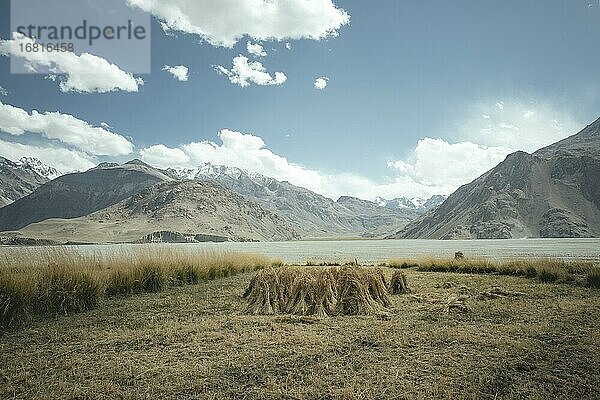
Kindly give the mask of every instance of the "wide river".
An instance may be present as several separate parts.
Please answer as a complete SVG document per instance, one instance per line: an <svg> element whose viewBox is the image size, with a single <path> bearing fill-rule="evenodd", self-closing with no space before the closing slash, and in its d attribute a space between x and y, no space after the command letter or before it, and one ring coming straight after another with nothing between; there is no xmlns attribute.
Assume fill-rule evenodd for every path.
<svg viewBox="0 0 600 400"><path fill-rule="evenodd" d="M346 262L356 259L362 263L376 263L391 259L401 259L425 257L453 257L455 251L461 251L468 257L495 260L546 258L559 258L568 260L581 259L595 261L600 261L600 239L517 239L515 240L465 240L451 241L429 240L351 240L272 242L242 243L233 242L219 243L177 244L76 246L68 247L74 251L84 253L91 252L109 255L121 252L127 252L145 248L151 249L165 246L182 247L189 251L211 250L259 253L272 258L279 258L288 263L304 263L309 260L314 261L327 261ZM17 252L22 256L40 249L35 247L27 247L17 248L13 247L5 251L12 253ZM0 248L0 254L4 249Z"/></svg>

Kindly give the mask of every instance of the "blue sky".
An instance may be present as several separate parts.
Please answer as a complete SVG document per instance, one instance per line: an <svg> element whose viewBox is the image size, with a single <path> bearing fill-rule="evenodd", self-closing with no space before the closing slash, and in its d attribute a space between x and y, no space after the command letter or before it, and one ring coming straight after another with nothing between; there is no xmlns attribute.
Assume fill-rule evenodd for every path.
<svg viewBox="0 0 600 400"><path fill-rule="evenodd" d="M351 21L333 30L338 34L316 39L255 40L245 35L231 49L214 43L210 38L176 29L167 34L161 28L161 10L153 10L151 74L132 74L145 82L134 92L119 90L106 93L61 91L56 81L41 75L11 75L9 57L0 57L1 103L23 110L67 114L98 128L105 122L107 131L126 138L134 145L129 154L119 151L106 154L42 132L14 134L0 132L0 155L15 157L29 148L6 145L12 143L56 149L54 160L51 151L35 153L65 170L70 159L58 150L74 151L91 163L140 157L160 167L185 167L207 161L239 166L299 184L333 197L346 193L364 197L424 196L449 192L496 164L509 152L520 149L531 151L575 132L600 116L600 4L595 0L483 1L414 1L382 0L375 2L337 0L329 11L344 9ZM219 65L230 71L233 59L241 55L263 64L268 73L283 72L287 79L283 84L238 86L214 68ZM1 39L11 39L8 0L0 4ZM162 69L164 65L185 65L189 70L188 81L179 81ZM266 57L253 57L245 48L249 40L264 46ZM320 91L312 85L318 77L328 77L327 87ZM225 128L225 132L226 146L217 134ZM88 164L77 159L72 170ZM226 18L237 10L220 10ZM186 0L164 0L182 4Z"/></svg>

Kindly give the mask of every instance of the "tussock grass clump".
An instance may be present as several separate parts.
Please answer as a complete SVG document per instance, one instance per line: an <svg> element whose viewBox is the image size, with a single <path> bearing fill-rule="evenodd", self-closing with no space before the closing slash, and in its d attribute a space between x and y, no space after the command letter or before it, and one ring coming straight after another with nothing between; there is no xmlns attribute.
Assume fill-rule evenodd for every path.
<svg viewBox="0 0 600 400"><path fill-rule="evenodd" d="M12 329L30 320L31 315L61 314L81 312L97 308L105 296L127 295L159 292L171 285L195 284L203 281L265 268L271 265L271 261L265 257L251 254L200 252L188 248L153 245L130 248L114 248L111 254L69 247L22 249L4 249L0 257L0 330Z"/></svg>
<svg viewBox="0 0 600 400"><path fill-rule="evenodd" d="M600 269L597 269L587 274L586 281L586 286L590 288L600 288Z"/></svg>
<svg viewBox="0 0 600 400"><path fill-rule="evenodd" d="M31 317L31 292L29 283L17 278L3 275L0 275L0 331L12 329L23 325L29 321Z"/></svg>
<svg viewBox="0 0 600 400"><path fill-rule="evenodd" d="M271 261L271 266L274 267L283 267L285 265L283 260L281 259L276 259Z"/></svg>
<svg viewBox="0 0 600 400"><path fill-rule="evenodd" d="M57 265L51 265L39 275L34 291L32 305L34 310L38 313L42 314L46 313L61 314L76 312L81 312L93 309L97 307L101 301L103 296L103 291L101 286L97 279L89 273L66 267L61 267Z"/></svg>
<svg viewBox="0 0 600 400"><path fill-rule="evenodd" d="M500 262L495 262L483 259L458 258L438 259L432 257L414 260L387 262L384 266L401 269L411 267L416 267L418 271L431 272L465 273L474 274L494 274L534 278L544 283L563 283L576 284L587 281L599 268L592 263L583 261L570 261L546 259L532 260L520 260Z"/></svg>
<svg viewBox="0 0 600 400"><path fill-rule="evenodd" d="M406 276L403 272L399 271L395 271L392 276L389 287L389 292L394 295L411 293L408 286Z"/></svg>
<svg viewBox="0 0 600 400"><path fill-rule="evenodd" d="M174 286L193 285L199 283L203 278L201 271L192 265L182 265L174 269L171 278L170 284Z"/></svg>
<svg viewBox="0 0 600 400"><path fill-rule="evenodd" d="M164 269L160 265L151 263L152 264L143 264L130 269L124 269L113 271L108 277L105 291L107 295L128 295L140 293L154 293L162 291L169 284L169 279ZM191 279L190 275L183 274L181 269L173 270L173 277L177 279L170 282L175 285L191 283ZM188 270L189 274L193 275L193 272ZM178 280L181 276L182 280Z"/></svg>
<svg viewBox="0 0 600 400"><path fill-rule="evenodd" d="M290 314L302 316L314 316L318 318L326 317L334 314L334 307L336 303L335 276L329 269L314 269L294 275L294 270L290 269L283 274L284 278L281 282L283 288L283 292L286 296L284 299L286 306L284 312ZM290 283L289 290L284 287Z"/></svg>
<svg viewBox="0 0 600 400"><path fill-rule="evenodd" d="M320 318L336 315L349 315L370 314L389 306L390 302L386 288L384 276L380 270L368 268L346 266L342 267L314 268L300 267L276 269L270 269L258 272L252 279L243 296L249 300L245 311L250 314L289 314L303 316L314 316Z"/></svg>
<svg viewBox="0 0 600 400"><path fill-rule="evenodd" d="M337 282L338 292L338 301L335 309L337 314L346 315L356 315L371 314L377 311L377 302L373 297L369 289L370 273L364 274L358 268L343 268L340 272ZM380 305L385 307L382 301Z"/></svg>
<svg viewBox="0 0 600 400"><path fill-rule="evenodd" d="M399 269L404 269L415 268L419 266L418 262L413 260L396 260L392 259L386 261L379 264L380 267L385 267Z"/></svg>

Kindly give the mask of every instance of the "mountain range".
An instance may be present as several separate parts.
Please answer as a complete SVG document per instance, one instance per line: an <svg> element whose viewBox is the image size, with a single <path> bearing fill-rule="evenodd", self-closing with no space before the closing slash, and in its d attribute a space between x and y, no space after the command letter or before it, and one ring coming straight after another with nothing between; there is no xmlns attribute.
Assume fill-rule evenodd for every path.
<svg viewBox="0 0 600 400"><path fill-rule="evenodd" d="M553 237L600 237L600 118L575 135L530 154L521 151L511 154L500 164L472 182L459 188L439 207L423 215L389 237L394 238L466 239Z"/></svg>
<svg viewBox="0 0 600 400"><path fill-rule="evenodd" d="M258 174L248 172L238 168L214 165L207 163L197 168L185 169L170 169L165 172L176 179L211 180L259 204L266 209L283 216L290 221L295 230L305 237L346 236L364 236L371 237L404 225L424 212L426 208L405 208L381 207L377 203L343 195L335 201L304 188Z"/></svg>
<svg viewBox="0 0 600 400"><path fill-rule="evenodd" d="M23 158L15 162L0 157L0 230L4 243L13 243L15 238L64 242L136 242L177 241L182 242L268 240L272 241L332 237L366 237L456 239L486 239L544 237L600 237L600 119L577 134L530 154L521 151L508 155L504 161L472 182L461 187L448 197L438 195L427 199L401 197L389 200L379 197L373 202L343 195L336 201L295 185L233 167L205 164L195 168L161 170L136 159L123 164L103 163L87 171L63 174L33 158Z"/></svg>
<svg viewBox="0 0 600 400"><path fill-rule="evenodd" d="M30 175L38 180L28 184L30 176L26 175L18 185L7 183L6 187L22 187L26 188L12 197L13 202L0 209L0 230L9 236L48 239L58 242L100 242L236 240L286 240L315 237L377 237L401 227L421 214L421 209L382 207L372 202L344 196L335 201L300 187L236 168L206 164L197 168L160 170L135 159L124 164L103 163L87 171L62 175L51 180L53 171L43 168L43 164L30 159L28 164L36 165L38 171L48 171L47 177L33 171ZM21 171L16 164L6 160L13 170Z"/></svg>

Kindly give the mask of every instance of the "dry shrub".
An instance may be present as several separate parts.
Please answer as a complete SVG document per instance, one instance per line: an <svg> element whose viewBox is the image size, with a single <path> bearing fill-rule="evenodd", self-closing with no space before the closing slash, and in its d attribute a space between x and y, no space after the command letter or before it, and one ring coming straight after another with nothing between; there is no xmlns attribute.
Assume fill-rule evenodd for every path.
<svg viewBox="0 0 600 400"><path fill-rule="evenodd" d="M373 314L390 305L383 274L380 270L348 266L340 268L308 268L300 267L296 268L270 269L259 272L252 279L243 297L248 298L247 314L289 314L303 316L314 316L321 318L338 314L345 315Z"/></svg>
<svg viewBox="0 0 600 400"><path fill-rule="evenodd" d="M400 271L395 271L392 276L390 283L389 288L390 293L394 295L411 293L408 286L406 277L404 273Z"/></svg>
<svg viewBox="0 0 600 400"><path fill-rule="evenodd" d="M284 279L280 281L283 287L284 299L286 306L285 312L289 314L304 316L314 316L321 318L333 315L336 299L334 275L327 269L314 269L308 270L299 270L294 278L294 270L289 270L283 274ZM291 284L289 292L284 288L291 280Z"/></svg>
<svg viewBox="0 0 600 400"><path fill-rule="evenodd" d="M391 303L388 293L387 287L388 285L382 270L378 268L374 269L364 270L364 278L368 286L370 296L376 303L380 303L384 307L389 307Z"/></svg>

